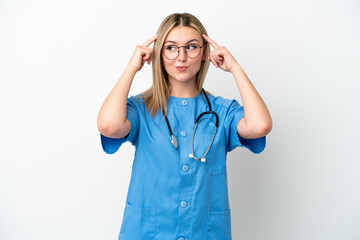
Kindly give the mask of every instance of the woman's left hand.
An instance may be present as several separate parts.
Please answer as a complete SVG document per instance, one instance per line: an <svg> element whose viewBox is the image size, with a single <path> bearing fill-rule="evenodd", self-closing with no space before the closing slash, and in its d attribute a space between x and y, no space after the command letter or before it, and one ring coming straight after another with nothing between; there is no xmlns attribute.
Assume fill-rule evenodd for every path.
<svg viewBox="0 0 360 240"><path fill-rule="evenodd" d="M237 62L236 60L231 54L224 46L220 46L214 41L210 38L204 34L202 35L205 40L210 43L210 44L214 49L214 51L210 52L208 58L213 64L216 68L220 67L222 70L232 72L232 69L237 66L240 66Z"/></svg>

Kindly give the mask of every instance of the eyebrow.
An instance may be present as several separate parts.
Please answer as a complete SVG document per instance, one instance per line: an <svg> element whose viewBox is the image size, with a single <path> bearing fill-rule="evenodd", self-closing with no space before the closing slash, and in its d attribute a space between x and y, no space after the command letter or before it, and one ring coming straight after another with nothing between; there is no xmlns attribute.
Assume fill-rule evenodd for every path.
<svg viewBox="0 0 360 240"><path fill-rule="evenodd" d="M187 44L193 41L196 41L200 43L199 40L195 39L193 39L189 40L186 44ZM170 41L163 42L165 43L163 44L171 42L169 43L175 43L175 44L178 42L174 41L168 40Z"/></svg>

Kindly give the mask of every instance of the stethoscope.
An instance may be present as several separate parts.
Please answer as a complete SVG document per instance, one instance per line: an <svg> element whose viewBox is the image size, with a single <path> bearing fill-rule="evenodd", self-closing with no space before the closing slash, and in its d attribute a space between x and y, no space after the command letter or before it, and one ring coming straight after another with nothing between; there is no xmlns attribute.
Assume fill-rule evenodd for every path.
<svg viewBox="0 0 360 240"><path fill-rule="evenodd" d="M208 104L209 110L200 114L197 118L195 122L195 124L192 137L191 150L192 151L189 155L189 158L192 158L199 161L204 162L206 161L205 156L207 154L211 147L213 143L216 133L218 126L219 118L216 112L212 111L211 105L207 95L204 89L202 89L202 91L206 98ZM214 131L211 142L204 154L200 157L199 158L194 155L194 139L195 133L197 126L202 119L203 116L209 114L214 115L216 118L215 126ZM172 131L168 120L166 116L165 118L166 122L170 133L172 146L173 145L177 150L178 146L178 142ZM210 120L214 121L213 119Z"/></svg>

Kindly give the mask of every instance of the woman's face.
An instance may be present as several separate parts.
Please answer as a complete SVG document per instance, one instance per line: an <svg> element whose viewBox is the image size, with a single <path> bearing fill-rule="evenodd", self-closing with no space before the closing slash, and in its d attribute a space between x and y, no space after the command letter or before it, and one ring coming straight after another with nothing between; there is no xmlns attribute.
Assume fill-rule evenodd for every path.
<svg viewBox="0 0 360 240"><path fill-rule="evenodd" d="M200 51L199 55L194 58L188 57L185 51L187 49L189 55L194 56L190 54L192 50L192 54L198 50L193 50L198 46L203 46L203 39L199 32L193 28L184 26L178 26L170 31L164 42L162 53L162 58L165 69L168 74L168 79L170 83L174 83L174 81L184 82L193 81L195 82L196 75L199 70L201 66L201 62L205 59L205 54L204 48L197 49ZM176 50L175 52L173 46L188 46L179 48L179 52L177 58L170 60L164 55L168 52L167 57L171 51L176 55Z"/></svg>

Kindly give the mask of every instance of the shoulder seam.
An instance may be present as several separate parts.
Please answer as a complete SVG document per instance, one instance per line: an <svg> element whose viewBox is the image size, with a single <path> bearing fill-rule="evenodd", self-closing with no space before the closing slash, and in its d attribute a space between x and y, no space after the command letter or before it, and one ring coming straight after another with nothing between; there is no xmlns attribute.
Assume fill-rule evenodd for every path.
<svg viewBox="0 0 360 240"><path fill-rule="evenodd" d="M223 107L225 108L228 108L233 102L237 102L237 100L235 99L226 99L220 96L214 97L216 96L211 95L213 96L213 104L217 104L215 105ZM221 103L217 102L218 99L216 98L220 98L222 100Z"/></svg>

